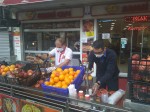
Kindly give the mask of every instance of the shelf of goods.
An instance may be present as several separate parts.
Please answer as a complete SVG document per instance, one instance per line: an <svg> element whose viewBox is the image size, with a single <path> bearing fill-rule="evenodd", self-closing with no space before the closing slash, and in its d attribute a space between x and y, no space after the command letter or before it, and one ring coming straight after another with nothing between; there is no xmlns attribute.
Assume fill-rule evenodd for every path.
<svg viewBox="0 0 150 112"><path fill-rule="evenodd" d="M140 103L149 104L150 104L150 57L148 56L144 58L139 58L141 57L137 54L134 54L132 57L132 59L129 59L129 71L128 75L129 85L129 91L130 89L129 93L131 101Z"/></svg>
<svg viewBox="0 0 150 112"><path fill-rule="evenodd" d="M95 98L89 101L83 99L79 99L76 97L69 97L68 94L68 88L67 88L69 84L75 84L76 89L79 89L83 80L84 71L84 67L76 66L65 66L61 68L55 70L56 74L52 72L50 77L49 75L47 79L47 73L44 72L46 71L41 71L41 70L37 64L15 62L17 63L13 64L12 64L8 66L1 65L0 70L1 68L0 83L0 94L4 94L17 98L25 100L33 101L39 103L49 106L60 108L66 112L88 112L86 111L93 112L101 111L106 112L128 112L130 111L120 107L117 107L112 105L102 104L99 102L97 102ZM66 81L68 85L63 85L60 87L60 81L63 80L63 77L59 77L59 85L58 84L58 79L57 81L53 74L63 76L60 72L66 72L69 70L73 73L74 77L69 77L67 78L72 78L72 80L66 80ZM53 82L52 84L51 78L55 79L55 83ZM62 85L64 83L62 82L61 82Z"/></svg>

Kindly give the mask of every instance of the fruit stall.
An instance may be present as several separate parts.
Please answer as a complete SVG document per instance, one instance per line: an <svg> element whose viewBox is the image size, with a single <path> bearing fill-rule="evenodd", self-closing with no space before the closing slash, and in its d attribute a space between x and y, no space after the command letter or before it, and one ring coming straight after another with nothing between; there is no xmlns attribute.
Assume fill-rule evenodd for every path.
<svg viewBox="0 0 150 112"><path fill-rule="evenodd" d="M86 67L82 66L65 66L61 68L58 68L48 75L45 70L40 68L45 67L43 64L37 63L23 62L19 61L12 64L1 64L0 67L0 112L2 112L7 109L8 111L11 110L15 112L28 112L29 110L32 112L50 112L48 111L55 112L95 112L99 111L106 112L127 112L134 111L131 109L125 109L123 106L123 101L125 97L125 91L121 90L115 91L108 91L104 89L100 89L95 96L91 96L91 89L93 82L93 77L86 72ZM88 76L83 80L85 74ZM8 106L10 104L11 108Z"/></svg>

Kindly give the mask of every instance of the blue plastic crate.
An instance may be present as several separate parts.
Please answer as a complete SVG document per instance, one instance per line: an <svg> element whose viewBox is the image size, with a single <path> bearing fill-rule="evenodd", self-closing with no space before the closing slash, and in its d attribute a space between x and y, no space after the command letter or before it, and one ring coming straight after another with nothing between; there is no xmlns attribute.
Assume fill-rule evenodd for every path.
<svg viewBox="0 0 150 112"><path fill-rule="evenodd" d="M73 68L75 70L80 70L80 72L78 76L76 78L72 83L73 84L75 84L75 88L78 89L79 89L83 81L84 71L85 73L84 67L76 66L63 66L62 68L63 70L67 68ZM50 93L59 94L59 95L68 96L69 93L68 88L64 89L62 88L58 88L50 86L46 86L45 84L42 84L42 87L43 91ZM63 99L57 98L49 96L45 96L51 98L58 100L65 100Z"/></svg>

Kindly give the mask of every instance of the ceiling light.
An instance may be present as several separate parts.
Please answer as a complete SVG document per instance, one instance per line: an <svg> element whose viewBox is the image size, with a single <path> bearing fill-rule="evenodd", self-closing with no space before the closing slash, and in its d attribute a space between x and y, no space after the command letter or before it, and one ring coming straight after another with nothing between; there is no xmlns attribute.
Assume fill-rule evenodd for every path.
<svg viewBox="0 0 150 112"><path fill-rule="evenodd" d="M101 25L100 23L99 25Z"/></svg>
<svg viewBox="0 0 150 112"><path fill-rule="evenodd" d="M114 25L116 23L110 23Z"/></svg>
<svg viewBox="0 0 150 112"><path fill-rule="evenodd" d="M130 26L133 24L128 24Z"/></svg>
<svg viewBox="0 0 150 112"><path fill-rule="evenodd" d="M113 27L114 25L115 24L110 25Z"/></svg>

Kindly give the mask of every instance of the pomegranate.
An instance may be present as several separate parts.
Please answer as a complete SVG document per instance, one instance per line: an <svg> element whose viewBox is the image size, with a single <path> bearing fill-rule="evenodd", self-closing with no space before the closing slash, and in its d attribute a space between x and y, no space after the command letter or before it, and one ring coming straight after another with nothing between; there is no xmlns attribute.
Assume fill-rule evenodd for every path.
<svg viewBox="0 0 150 112"><path fill-rule="evenodd" d="M140 55L138 54L134 54L132 57L133 60L139 60L140 59Z"/></svg>
<svg viewBox="0 0 150 112"><path fill-rule="evenodd" d="M150 66L150 56L148 56L147 61L147 65Z"/></svg>
<svg viewBox="0 0 150 112"><path fill-rule="evenodd" d="M139 61L132 60L132 70L136 71L137 70L138 70Z"/></svg>
<svg viewBox="0 0 150 112"><path fill-rule="evenodd" d="M147 66L140 65L139 68L140 71L144 71L146 67Z"/></svg>

